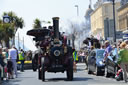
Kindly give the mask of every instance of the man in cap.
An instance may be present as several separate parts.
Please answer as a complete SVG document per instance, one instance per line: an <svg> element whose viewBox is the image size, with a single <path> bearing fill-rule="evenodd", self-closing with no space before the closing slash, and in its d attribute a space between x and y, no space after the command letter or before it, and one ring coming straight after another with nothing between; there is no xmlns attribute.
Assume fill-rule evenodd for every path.
<svg viewBox="0 0 128 85"><path fill-rule="evenodd" d="M105 63L105 61L110 54L110 53L112 50L112 48L108 40L106 41L105 42L105 49L106 47L104 54L103 53L104 57L103 63L104 61Z"/></svg>

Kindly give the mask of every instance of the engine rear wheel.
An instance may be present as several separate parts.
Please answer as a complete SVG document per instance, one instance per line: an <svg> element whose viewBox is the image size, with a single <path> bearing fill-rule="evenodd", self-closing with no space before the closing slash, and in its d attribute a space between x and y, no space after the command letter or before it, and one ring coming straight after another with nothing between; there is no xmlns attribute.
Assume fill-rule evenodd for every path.
<svg viewBox="0 0 128 85"><path fill-rule="evenodd" d="M38 65L38 54L35 54L33 58L32 59L32 67L33 71L37 71Z"/></svg>
<svg viewBox="0 0 128 85"><path fill-rule="evenodd" d="M34 59L32 59L32 68L34 72L37 71L37 65Z"/></svg>
<svg viewBox="0 0 128 85"><path fill-rule="evenodd" d="M42 79L41 76L41 72L39 68L38 71L38 79L41 80Z"/></svg>

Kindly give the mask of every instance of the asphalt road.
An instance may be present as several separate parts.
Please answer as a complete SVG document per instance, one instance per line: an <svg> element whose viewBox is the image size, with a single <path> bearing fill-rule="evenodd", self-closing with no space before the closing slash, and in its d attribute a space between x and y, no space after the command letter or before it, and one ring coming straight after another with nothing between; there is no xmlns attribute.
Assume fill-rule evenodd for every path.
<svg viewBox="0 0 128 85"><path fill-rule="evenodd" d="M107 78L103 76L88 75L86 70L85 69L85 64L78 64L77 67L77 71L78 72L74 73L74 80L72 81L67 81L66 78L66 73L46 73L46 80L47 81L43 82L40 80L38 80L37 72L33 72L32 70L25 70L25 72L18 72L18 78L14 79L8 80L2 83L2 85L128 85L128 82L127 84L123 81L116 81L115 79L111 78Z"/></svg>

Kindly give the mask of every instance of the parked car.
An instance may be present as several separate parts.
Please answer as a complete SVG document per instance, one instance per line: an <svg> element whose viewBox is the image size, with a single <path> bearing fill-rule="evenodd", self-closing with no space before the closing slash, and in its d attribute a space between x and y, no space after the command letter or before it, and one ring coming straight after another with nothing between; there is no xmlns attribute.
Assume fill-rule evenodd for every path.
<svg viewBox="0 0 128 85"><path fill-rule="evenodd" d="M116 74L119 68L117 63L118 57L114 51L114 49L110 54L110 56L108 56L106 61L105 64L106 64L105 71L106 69L105 76L108 77L112 77L110 76L115 77Z"/></svg>
<svg viewBox="0 0 128 85"><path fill-rule="evenodd" d="M105 71L105 64L102 62L104 58L103 54L105 50L103 49L98 49L91 51L88 58L88 74L90 74L94 72L96 72L96 75L104 75Z"/></svg>

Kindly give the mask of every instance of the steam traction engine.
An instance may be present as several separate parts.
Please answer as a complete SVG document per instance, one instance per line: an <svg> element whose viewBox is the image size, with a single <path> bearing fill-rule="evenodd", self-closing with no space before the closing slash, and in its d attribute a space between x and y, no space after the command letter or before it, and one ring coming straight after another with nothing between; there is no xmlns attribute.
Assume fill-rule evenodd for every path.
<svg viewBox="0 0 128 85"><path fill-rule="evenodd" d="M46 70L48 72L52 72L57 73L55 72L60 72L64 73L65 70L67 73L67 79L69 80L73 80L73 64L72 49L68 44L67 46L67 41L66 36L65 36L61 34L60 35L59 28L59 19L58 17L54 17L53 20L53 26L50 26L47 30L46 28L40 29L34 29L27 32L27 35L33 36L36 38L32 39L36 41L36 46L38 49L38 53L37 51L33 59L33 68L36 72L36 66L38 69L38 78L42 80L43 81L45 81L45 74Z"/></svg>

